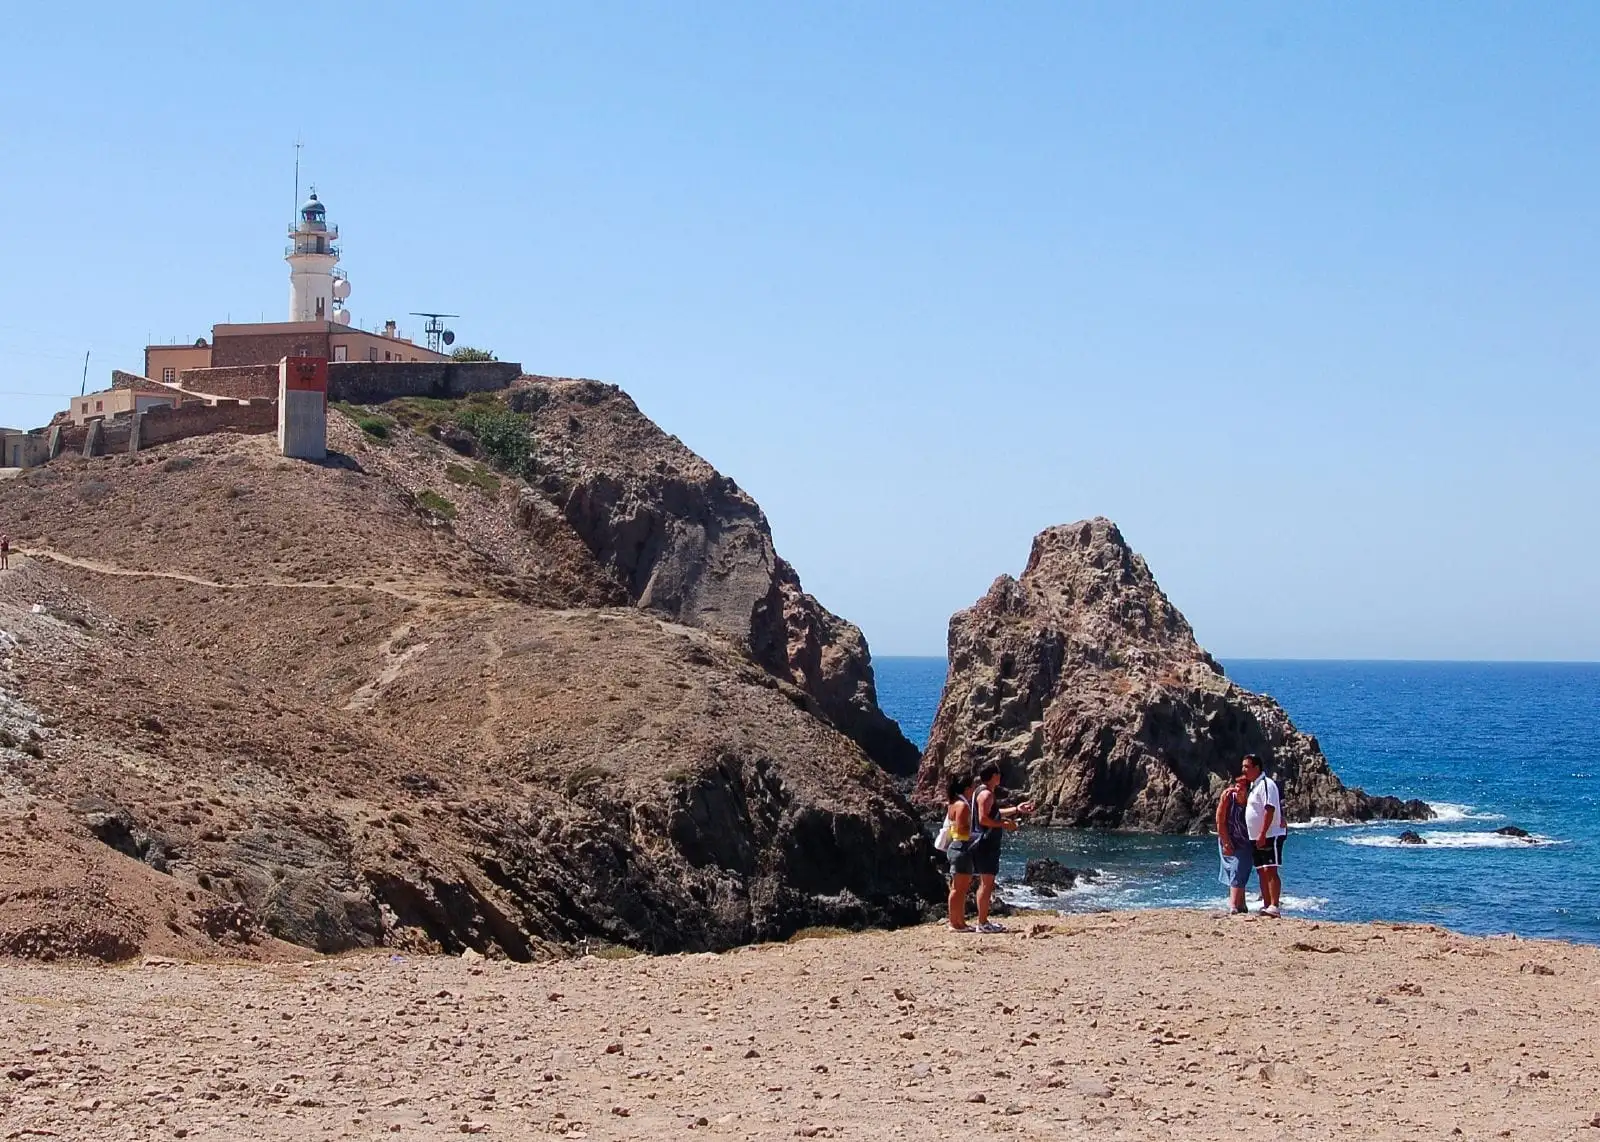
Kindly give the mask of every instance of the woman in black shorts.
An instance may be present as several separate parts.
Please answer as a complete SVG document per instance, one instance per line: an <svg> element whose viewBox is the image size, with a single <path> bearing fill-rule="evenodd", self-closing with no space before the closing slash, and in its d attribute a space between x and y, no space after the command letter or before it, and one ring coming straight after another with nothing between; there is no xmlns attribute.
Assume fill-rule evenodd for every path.
<svg viewBox="0 0 1600 1142"><path fill-rule="evenodd" d="M947 785L947 808L946 819L950 827L950 842L947 851L952 873L951 884L948 900L948 923L951 931L965 933L975 930L965 924L965 905L974 870L972 848L973 803L971 794L975 779L970 775L952 776Z"/></svg>

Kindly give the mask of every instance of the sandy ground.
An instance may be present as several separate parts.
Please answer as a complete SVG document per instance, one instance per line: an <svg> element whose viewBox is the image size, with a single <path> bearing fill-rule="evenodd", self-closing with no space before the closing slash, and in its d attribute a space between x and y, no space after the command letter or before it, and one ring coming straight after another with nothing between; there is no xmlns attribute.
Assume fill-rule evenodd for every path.
<svg viewBox="0 0 1600 1142"><path fill-rule="evenodd" d="M113 969L0 964L0 1137L273 1139L498 1137L947 1138L1450 1138L1584 1138L1600 1109L1600 1068L1595 1061L1600 950L1505 938L1475 941L1434 929L1227 918L1199 913L1153 912L1036 919L1003 936L957 936L933 927L755 947L725 954L526 965L370 954L298 964L195 966L160 961Z"/></svg>

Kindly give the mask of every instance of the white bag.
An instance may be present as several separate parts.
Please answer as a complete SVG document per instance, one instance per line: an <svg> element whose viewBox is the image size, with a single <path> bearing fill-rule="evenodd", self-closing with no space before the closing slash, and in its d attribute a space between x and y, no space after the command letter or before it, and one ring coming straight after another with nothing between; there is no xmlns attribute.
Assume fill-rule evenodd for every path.
<svg viewBox="0 0 1600 1142"><path fill-rule="evenodd" d="M934 841L934 847L941 852L947 852L951 844L953 828L951 820L946 817Z"/></svg>

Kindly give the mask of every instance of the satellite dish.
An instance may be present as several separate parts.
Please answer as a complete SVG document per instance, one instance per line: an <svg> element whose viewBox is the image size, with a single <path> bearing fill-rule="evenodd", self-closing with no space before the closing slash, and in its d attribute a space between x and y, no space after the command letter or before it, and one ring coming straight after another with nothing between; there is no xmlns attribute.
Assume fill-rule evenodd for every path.
<svg viewBox="0 0 1600 1142"><path fill-rule="evenodd" d="M350 295L351 287L348 279L338 279L333 282L332 292L335 299L341 301L345 299Z"/></svg>
<svg viewBox="0 0 1600 1142"><path fill-rule="evenodd" d="M334 322L340 325L347 326L350 324L351 315L349 311L342 307L336 307L332 313L332 318Z"/></svg>
<svg viewBox="0 0 1600 1142"><path fill-rule="evenodd" d="M442 334L442 341L446 346L453 345L455 338L453 331L445 330Z"/></svg>

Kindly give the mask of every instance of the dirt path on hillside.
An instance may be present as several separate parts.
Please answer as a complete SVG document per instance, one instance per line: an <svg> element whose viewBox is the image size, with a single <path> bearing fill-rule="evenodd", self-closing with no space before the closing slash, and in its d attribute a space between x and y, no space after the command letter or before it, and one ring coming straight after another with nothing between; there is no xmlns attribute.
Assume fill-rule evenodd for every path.
<svg viewBox="0 0 1600 1142"><path fill-rule="evenodd" d="M498 726L503 713L504 705L501 680L499 674L499 665L505 654L504 648L495 630L491 629L484 634L484 644L488 652L481 669L486 705L486 713L479 729L480 737L486 749L493 750L499 746Z"/></svg>
<svg viewBox="0 0 1600 1142"><path fill-rule="evenodd" d="M374 954L280 966L151 966L96 970L0 963L0 1087L0 1135L93 1139L439 1139L471 1132L498 1139L829 1138L872 1140L1107 1138L1236 1142L1241 1139L1582 1138L1599 1110L1600 949L1509 939L1473 940L1426 928L1233 919L1192 911L1039 919L1006 936L959 936L934 927L756 947L725 954L517 965Z"/></svg>
<svg viewBox="0 0 1600 1142"><path fill-rule="evenodd" d="M383 594L408 602L424 605L446 596L451 585L443 582L427 583L413 580L410 591L397 587L360 581L263 579L245 582L225 582L169 570L146 570L122 567L102 561L70 556L46 548L30 548L23 551L26 555L97 574L121 577L163 579L223 590L276 589L341 590ZM434 587L434 593L421 593L415 588Z"/></svg>

